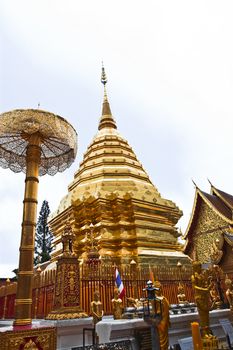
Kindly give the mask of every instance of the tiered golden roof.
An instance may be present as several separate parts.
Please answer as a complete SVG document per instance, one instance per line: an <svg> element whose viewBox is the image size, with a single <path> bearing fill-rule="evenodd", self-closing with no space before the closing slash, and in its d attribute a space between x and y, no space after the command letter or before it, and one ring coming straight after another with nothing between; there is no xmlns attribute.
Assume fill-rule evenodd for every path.
<svg viewBox="0 0 233 350"><path fill-rule="evenodd" d="M179 234L175 226L182 213L172 201L162 198L158 191L143 168L129 144L120 134L117 129L116 123L112 115L105 87L107 81L106 76L101 75L104 86L104 96L102 112L97 133L86 152L78 170L74 175L74 179L68 188L68 193L61 202L58 209L51 218L50 223L51 228L56 237L54 242L58 245L53 257L58 255L60 251L59 244L64 221L66 216L71 214L73 230L76 234L76 248L80 256L85 257L85 236L90 224L94 224L97 238L96 245L102 258L109 257L128 261L133 258L139 260L145 256L164 256L182 257L181 248L177 241Z"/></svg>

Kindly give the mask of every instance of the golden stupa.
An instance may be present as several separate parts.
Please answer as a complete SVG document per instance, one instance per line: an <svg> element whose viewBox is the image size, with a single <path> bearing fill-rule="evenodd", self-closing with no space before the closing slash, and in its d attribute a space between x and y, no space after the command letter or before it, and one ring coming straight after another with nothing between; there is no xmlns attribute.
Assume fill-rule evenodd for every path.
<svg viewBox="0 0 233 350"><path fill-rule="evenodd" d="M112 115L106 91L106 76L102 67L102 82L104 86L104 97L102 111L97 133L84 155L83 159L78 170L74 175L74 179L68 187L68 193L61 201L57 211L52 214L49 224L54 236L54 243L55 249L52 256L54 262L62 252L61 238L68 219L75 235L74 250L78 257L85 260L88 256L90 237L101 260L123 265L128 264L133 261L140 265L149 264L165 264L174 265L183 260L188 261L188 257L182 253L182 246L178 241L179 234L176 225L183 212L170 200L164 199L153 184L130 146L117 130L116 123Z"/></svg>

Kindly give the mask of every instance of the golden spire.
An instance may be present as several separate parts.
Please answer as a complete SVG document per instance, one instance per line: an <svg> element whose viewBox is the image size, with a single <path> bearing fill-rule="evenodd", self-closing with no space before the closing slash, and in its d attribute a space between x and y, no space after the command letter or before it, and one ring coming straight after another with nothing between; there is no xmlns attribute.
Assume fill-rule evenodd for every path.
<svg viewBox="0 0 233 350"><path fill-rule="evenodd" d="M105 86L107 82L107 78L103 64L103 61L102 64L102 68L101 81L104 86L104 89L106 97L107 97L106 90Z"/></svg>
<svg viewBox="0 0 233 350"><path fill-rule="evenodd" d="M113 128L117 128L111 112L110 106L108 100L106 88L107 78L103 64L102 62L102 68L101 81L104 86L104 96L102 110L102 114L99 125L98 129L100 130L106 127Z"/></svg>

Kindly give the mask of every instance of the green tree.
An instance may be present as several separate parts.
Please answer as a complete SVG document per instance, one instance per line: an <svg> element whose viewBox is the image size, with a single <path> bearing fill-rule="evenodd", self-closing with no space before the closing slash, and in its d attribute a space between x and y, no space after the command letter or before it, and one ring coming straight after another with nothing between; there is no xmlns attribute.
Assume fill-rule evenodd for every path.
<svg viewBox="0 0 233 350"><path fill-rule="evenodd" d="M53 236L50 230L49 231L48 223L47 223L50 212L48 201L44 200L42 204L38 219L36 228L35 247L35 251L34 264L37 265L38 263L42 263L47 261L51 258L50 254L52 250L52 240Z"/></svg>

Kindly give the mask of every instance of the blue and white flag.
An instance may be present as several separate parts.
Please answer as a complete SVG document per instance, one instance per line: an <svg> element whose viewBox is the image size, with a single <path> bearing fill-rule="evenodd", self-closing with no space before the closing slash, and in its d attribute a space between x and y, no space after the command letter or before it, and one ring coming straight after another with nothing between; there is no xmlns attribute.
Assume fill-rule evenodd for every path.
<svg viewBox="0 0 233 350"><path fill-rule="evenodd" d="M115 283L118 289L119 293L119 297L122 298L125 296L125 290L122 280L121 280L119 272L117 268L115 270Z"/></svg>

